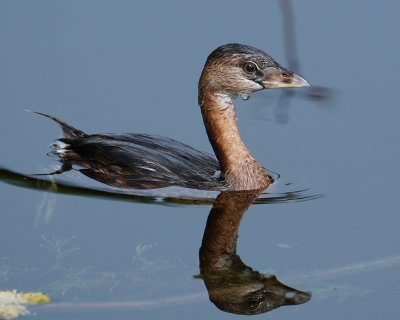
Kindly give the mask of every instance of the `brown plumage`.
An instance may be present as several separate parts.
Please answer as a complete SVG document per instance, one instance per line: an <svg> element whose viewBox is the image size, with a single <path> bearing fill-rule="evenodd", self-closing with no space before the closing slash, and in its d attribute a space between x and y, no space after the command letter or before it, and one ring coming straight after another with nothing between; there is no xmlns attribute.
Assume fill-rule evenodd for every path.
<svg viewBox="0 0 400 320"><path fill-rule="evenodd" d="M283 68L265 52L249 46L238 44L227 44L216 49L208 57L199 81L199 94L198 99L207 133L218 161L210 155L196 150L175 140L169 138L144 134L126 134L122 135L104 134L87 134L70 126L57 118L40 113L54 120L62 127L65 137L58 140L64 144L56 144L55 153L64 166L54 173L61 173L72 168L76 168L86 175L103 183L116 187L145 189L166 187L171 185L207 190L250 190L267 188L271 182L271 178L252 156L242 140L237 128L234 102L239 94L249 94L266 88L287 87L299 87L309 85L303 78Z"/></svg>

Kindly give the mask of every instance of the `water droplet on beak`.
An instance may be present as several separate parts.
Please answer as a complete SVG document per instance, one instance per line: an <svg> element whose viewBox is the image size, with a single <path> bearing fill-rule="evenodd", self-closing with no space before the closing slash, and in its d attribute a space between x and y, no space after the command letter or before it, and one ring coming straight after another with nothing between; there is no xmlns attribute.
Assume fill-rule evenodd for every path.
<svg viewBox="0 0 400 320"><path fill-rule="evenodd" d="M249 100L251 95L247 93L241 93L240 96L242 99L242 100L246 101Z"/></svg>

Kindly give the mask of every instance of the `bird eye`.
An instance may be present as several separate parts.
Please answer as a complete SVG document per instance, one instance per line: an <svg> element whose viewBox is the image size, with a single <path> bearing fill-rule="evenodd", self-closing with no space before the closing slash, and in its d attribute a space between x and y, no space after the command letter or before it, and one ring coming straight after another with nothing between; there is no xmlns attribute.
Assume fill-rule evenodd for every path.
<svg viewBox="0 0 400 320"><path fill-rule="evenodd" d="M257 301L249 301L248 304L248 310L251 311L256 311L259 307L261 304L261 302Z"/></svg>
<svg viewBox="0 0 400 320"><path fill-rule="evenodd" d="M256 72L257 68L255 64L252 62L246 62L244 65L244 71L248 73L252 73Z"/></svg>

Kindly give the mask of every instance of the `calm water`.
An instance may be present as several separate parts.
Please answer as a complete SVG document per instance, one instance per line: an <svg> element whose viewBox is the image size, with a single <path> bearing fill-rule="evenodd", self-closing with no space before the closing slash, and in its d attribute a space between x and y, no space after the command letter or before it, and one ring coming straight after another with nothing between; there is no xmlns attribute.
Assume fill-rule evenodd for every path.
<svg viewBox="0 0 400 320"><path fill-rule="evenodd" d="M400 157L398 120L400 116L397 93L400 49L397 39L399 3L392 1L326 1L293 1L298 65L295 69L314 86L326 88L330 99L310 99L310 91L298 89L293 97L283 98L279 90L257 93L248 101L238 101L238 117L242 136L257 159L266 167L281 174L281 180L325 197L303 202L252 205L242 218L236 252L245 264L260 272L272 274L289 287L312 292L312 299L303 305L283 307L258 317L280 319L398 319L397 301L400 296L399 202L397 196ZM47 172L57 166L56 160L46 156L50 144L61 134L53 122L22 111L27 108L53 114L88 132L145 132L173 137L201 150L211 152L197 105L197 81L207 55L220 44L231 42L245 43L266 50L286 67L294 64L285 50L287 20L278 1L206 1L193 2L179 1L139 4L130 1L108 2L1 1L0 6L0 143L1 149L0 166L24 173ZM113 198L58 193L0 183L1 206L0 223L0 290L43 291L51 295L54 303L30 309L42 319L107 319L111 318L230 319L237 316L219 310L210 301L203 280L199 278L199 252L211 204L191 205L136 202ZM78 176L73 178L77 184L86 185L88 181Z"/></svg>

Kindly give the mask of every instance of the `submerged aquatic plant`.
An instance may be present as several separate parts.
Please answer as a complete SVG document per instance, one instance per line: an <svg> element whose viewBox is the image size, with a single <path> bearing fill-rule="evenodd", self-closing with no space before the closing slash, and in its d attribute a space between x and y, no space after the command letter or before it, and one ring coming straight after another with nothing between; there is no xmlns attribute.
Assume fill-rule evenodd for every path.
<svg viewBox="0 0 400 320"><path fill-rule="evenodd" d="M4 320L14 319L18 317L30 314L30 312L27 307L27 305L32 304L42 304L50 302L50 297L44 293L38 292L19 292L16 290L10 290L8 291L0 291L0 319L6 319Z"/></svg>

